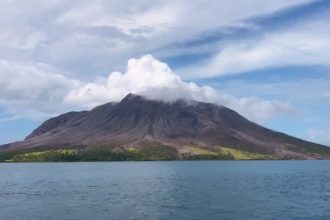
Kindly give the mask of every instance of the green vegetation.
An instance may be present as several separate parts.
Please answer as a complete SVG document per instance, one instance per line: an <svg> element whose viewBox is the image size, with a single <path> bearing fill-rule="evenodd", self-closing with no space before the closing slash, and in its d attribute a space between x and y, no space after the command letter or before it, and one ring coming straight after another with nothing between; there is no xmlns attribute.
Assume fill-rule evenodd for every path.
<svg viewBox="0 0 330 220"><path fill-rule="evenodd" d="M188 146L189 147L185 147L188 152L188 154L195 155L204 155L211 156L215 156L219 155L217 153L207 149L204 149L196 147Z"/></svg>
<svg viewBox="0 0 330 220"><path fill-rule="evenodd" d="M275 159L279 159L275 157L274 156L265 154L249 152L241 150L234 149L230 148L222 147L218 150L218 154L221 155L229 155L235 160L260 160Z"/></svg>
<svg viewBox="0 0 330 220"><path fill-rule="evenodd" d="M196 147L190 146L185 146L182 155L182 159L191 160L232 160L234 159L231 155L227 154L220 154L217 152L212 151L207 149L204 149Z"/></svg>
<svg viewBox="0 0 330 220"><path fill-rule="evenodd" d="M165 146L158 145L158 146L151 145L147 145L138 150L137 151L136 153L138 160L174 160L178 159L178 153L176 149L176 148Z"/></svg>
<svg viewBox="0 0 330 220"><path fill-rule="evenodd" d="M181 149L180 154L176 148L160 145L146 145L142 147L127 147L125 148L121 147L117 148L103 147L100 146L81 149L66 149L44 150L20 152L0 153L0 162L67 162L90 161L139 161L162 160L176 160L180 159L187 160L254 160L279 159L269 155L249 152L230 148L222 147L214 151L197 147L187 146Z"/></svg>
<svg viewBox="0 0 330 220"><path fill-rule="evenodd" d="M78 161L77 151L73 150L68 150L58 149L60 150L42 151L33 152L25 153L19 153L14 155L9 159L6 160L6 162L47 162L45 161L54 162L58 162L62 161L67 162L74 161Z"/></svg>
<svg viewBox="0 0 330 220"><path fill-rule="evenodd" d="M10 153L4 152L6 153L0 153L0 162L9 162L11 158L16 154L11 152Z"/></svg>
<svg viewBox="0 0 330 220"><path fill-rule="evenodd" d="M219 148L215 151L208 150L195 147L187 147L185 148L186 152L183 153L183 159L194 160L259 160L274 159L278 159L273 156L259 153L257 153L249 152L230 148L222 147Z"/></svg>
<svg viewBox="0 0 330 220"><path fill-rule="evenodd" d="M122 148L115 149L104 147L92 147L85 149L63 149L40 151L28 152L4 153L0 153L0 162L67 162L90 161L133 161L156 160L173 160L177 159L177 151L175 148L164 146L160 146L149 145L151 146L146 146L139 149L135 148L131 148L126 149Z"/></svg>

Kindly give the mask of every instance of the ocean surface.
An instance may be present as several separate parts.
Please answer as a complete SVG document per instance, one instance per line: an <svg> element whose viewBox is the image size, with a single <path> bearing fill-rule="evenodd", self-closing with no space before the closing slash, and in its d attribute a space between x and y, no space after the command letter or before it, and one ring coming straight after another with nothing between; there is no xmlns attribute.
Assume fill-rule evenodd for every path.
<svg viewBox="0 0 330 220"><path fill-rule="evenodd" d="M170 220L213 219L330 219L330 161L173 161L171 162L126 162L70 163L30 163L0 164L0 219L34 220L38 219L47 220L54 219L65 220L73 219L86 220L109 219L166 219Z"/></svg>

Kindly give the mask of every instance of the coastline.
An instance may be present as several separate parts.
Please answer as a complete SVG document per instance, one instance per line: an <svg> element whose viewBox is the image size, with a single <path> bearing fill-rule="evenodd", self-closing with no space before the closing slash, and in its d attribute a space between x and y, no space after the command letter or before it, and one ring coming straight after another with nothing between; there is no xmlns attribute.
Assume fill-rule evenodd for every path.
<svg viewBox="0 0 330 220"><path fill-rule="evenodd" d="M22 163L61 162L112 162L129 161L133 162L146 161L263 161L267 160L271 161L292 160L328 160L330 157L292 157L284 156L280 157L275 155L258 153L222 147L214 151L212 151L195 147L190 147L188 152L186 147L184 153L178 151L176 148L163 146L147 146L140 148L116 148L94 147L79 149L68 148L41 150L42 149L23 151L0 152L0 163Z"/></svg>

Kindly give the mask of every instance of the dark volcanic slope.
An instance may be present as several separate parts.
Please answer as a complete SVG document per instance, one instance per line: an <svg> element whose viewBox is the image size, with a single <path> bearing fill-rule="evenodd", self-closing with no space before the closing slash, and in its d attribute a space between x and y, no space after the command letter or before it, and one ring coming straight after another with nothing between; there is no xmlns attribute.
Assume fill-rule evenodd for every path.
<svg viewBox="0 0 330 220"><path fill-rule="evenodd" d="M90 111L76 112L71 112L49 120L45 122L35 130L23 141L5 145L3 149L10 150L18 150L42 147L86 146L95 145L118 146L138 145L144 143L160 143L179 148L183 146L196 146L214 149L222 146L255 152L269 153L280 156L292 156L297 155L304 158L307 154L312 157L321 152L328 149L324 146L308 142L269 130L249 121L235 112L225 107L212 104L192 101L188 102L181 100L171 103L148 100L140 96L130 94L118 103L108 103Z"/></svg>

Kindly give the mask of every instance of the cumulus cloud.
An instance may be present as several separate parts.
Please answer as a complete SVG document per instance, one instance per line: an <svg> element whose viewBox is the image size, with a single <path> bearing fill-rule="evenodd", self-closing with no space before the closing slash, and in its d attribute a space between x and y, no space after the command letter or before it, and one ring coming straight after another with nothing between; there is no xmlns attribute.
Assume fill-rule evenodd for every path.
<svg viewBox="0 0 330 220"><path fill-rule="evenodd" d="M80 88L71 91L65 98L65 102L81 105L87 107L94 107L97 105L110 101L119 101L129 93L139 94L154 99L159 99L167 101L172 101L179 98L184 98L205 101L213 101L215 98L215 90L207 86L199 86L192 82L185 82L181 80L179 76L172 72L168 65L157 60L150 55L146 55L138 59L130 59L127 65L127 69L125 73L115 72L111 73L108 78L103 80L99 79L96 82L88 83Z"/></svg>
<svg viewBox="0 0 330 220"><path fill-rule="evenodd" d="M273 100L267 100L258 96L282 98L296 104L293 100L299 99L300 103L306 103L306 98L329 100L328 89L319 96L320 87L327 87L324 83L318 82L308 87L303 86L293 91L281 87L277 90L280 95L267 96L264 89L257 90L254 85L245 92L242 87L224 88L224 84L217 86L220 90L182 80L197 77L209 77L219 75L234 74L271 67L299 65L329 65L329 20L327 8L313 10L318 1L310 0L223 0L219 1L209 0L181 1L174 0L164 1L133 1L96 0L94 1L36 0L32 3L27 1L0 1L0 60L0 117L5 111L5 119L21 117L37 119L44 118L70 110L89 108L107 101L117 101L129 92L135 92L155 98L172 99L179 97L191 98L226 105L253 120L261 122L282 113L290 113L294 111L290 103ZM162 59L167 59L174 63L175 72L179 74L181 78L163 64L154 64L150 67L139 67L140 59L135 59L136 64L122 72L127 59L150 53ZM305 11L298 7L310 3L312 8L304 16L294 19L286 17L289 9ZM260 21L274 17L280 25L272 24L266 28ZM162 75L167 83L158 84L157 75ZM114 69L121 70L106 77L107 72ZM149 80L150 84L139 84L140 79ZM150 71L139 75L134 69ZM179 69L183 64L186 66L192 64L191 68ZM310 11L318 12L318 16L311 16ZM292 95L298 98L289 99ZM173 61L176 56L178 60Z"/></svg>
<svg viewBox="0 0 330 220"><path fill-rule="evenodd" d="M63 106L62 100L66 93L79 85L79 81L70 79L61 74L61 71L48 65L40 63L26 62L17 62L5 60L0 60L0 108L4 110L7 114L17 117L21 117L37 119L48 117L62 112L69 109Z"/></svg>
<svg viewBox="0 0 330 220"><path fill-rule="evenodd" d="M237 98L227 94L217 91L211 87L207 86L200 86L193 82L185 82L169 68L167 64L161 62L150 55L146 55L138 59L130 59L128 62L126 73L115 72L111 73L106 79L97 79L95 82L87 83L81 87L70 91L65 98L65 102L89 108L111 101L118 101L125 97L128 93L133 93L142 95L152 99L158 99L168 101L172 101L180 98L217 103L221 105L225 105L236 110L249 118L258 122L263 122L271 117L275 116L282 113L290 113L294 112L293 106L288 103L277 101L264 100L253 96L249 97Z"/></svg>
<svg viewBox="0 0 330 220"><path fill-rule="evenodd" d="M178 75L174 73L166 63L163 63L149 55L146 55L138 59L129 59L125 73L113 72L106 78L97 78L92 82L84 82L79 80L66 77L62 71L46 64L30 62L17 62L5 60L0 60L0 108L8 117L0 119L2 120L22 118L36 119L37 120L43 119L72 110L79 110L92 108L110 101L119 101L129 93L139 94L151 99L171 101L181 98L192 100L211 102L230 107L252 120L259 122L263 122L268 119L282 113L290 113L294 111L293 107L289 104L285 102L264 100L253 96L249 97L237 98L228 94L219 91L209 86L202 86L192 82L183 81Z"/></svg>

